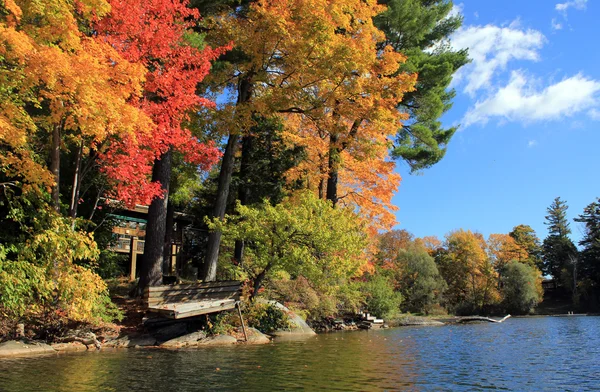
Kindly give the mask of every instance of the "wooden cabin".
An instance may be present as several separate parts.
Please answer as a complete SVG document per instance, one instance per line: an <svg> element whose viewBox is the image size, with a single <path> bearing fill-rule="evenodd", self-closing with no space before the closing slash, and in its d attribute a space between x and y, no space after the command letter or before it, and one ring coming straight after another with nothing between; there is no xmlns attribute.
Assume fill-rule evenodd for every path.
<svg viewBox="0 0 600 392"><path fill-rule="evenodd" d="M116 252L129 255L129 277L132 281L136 279L137 271L137 263L144 253L148 206L136 205L134 208L116 207L111 216L117 219L118 223L112 230L115 239L114 244L110 249ZM184 241L184 232L187 226L191 224L192 220L190 216L179 212L174 212L171 236L170 259L168 271L164 271L164 275L176 275L177 270L183 262L181 259L181 251Z"/></svg>

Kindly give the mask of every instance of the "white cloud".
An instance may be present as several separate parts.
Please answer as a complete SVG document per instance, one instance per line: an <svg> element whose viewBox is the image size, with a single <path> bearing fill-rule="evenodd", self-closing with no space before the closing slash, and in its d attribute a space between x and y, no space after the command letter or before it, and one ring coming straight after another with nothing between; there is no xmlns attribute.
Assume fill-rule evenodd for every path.
<svg viewBox="0 0 600 392"><path fill-rule="evenodd" d="M553 30L561 30L563 27L563 25L554 18L553 18L551 22L551 26Z"/></svg>
<svg viewBox="0 0 600 392"><path fill-rule="evenodd" d="M589 110L587 114L591 119L596 121L600 121L600 110L596 109L597 108L593 108Z"/></svg>
<svg viewBox="0 0 600 392"><path fill-rule="evenodd" d="M571 0L573 1L568 1L564 3L560 3L556 4L555 9L558 11L566 13L567 9L571 7L576 8L574 9L582 10L586 9L587 1L588 0Z"/></svg>
<svg viewBox="0 0 600 392"><path fill-rule="evenodd" d="M492 118L508 121L518 121L529 122L551 120L555 120L571 116L587 110L589 115L599 104L600 81L587 78L581 74L573 76L539 90L529 87L534 83L519 71L513 71L509 83L496 91L493 95L482 101L478 101L465 115L462 121L464 127L475 124L485 124Z"/></svg>
<svg viewBox="0 0 600 392"><path fill-rule="evenodd" d="M477 26L471 26L458 30L451 38L452 46L456 49L468 48L472 62L462 68L455 77L454 85L466 81L464 91L471 95L483 88L488 89L492 87L493 78L496 72L505 69L510 60L526 60L535 61L539 60L538 50L542 47L545 41L544 35L537 30L529 29L520 29L517 20L508 26L502 27L493 25Z"/></svg>
<svg viewBox="0 0 600 392"><path fill-rule="evenodd" d="M537 145L539 143L535 140L530 140L528 143L528 147L531 148Z"/></svg>

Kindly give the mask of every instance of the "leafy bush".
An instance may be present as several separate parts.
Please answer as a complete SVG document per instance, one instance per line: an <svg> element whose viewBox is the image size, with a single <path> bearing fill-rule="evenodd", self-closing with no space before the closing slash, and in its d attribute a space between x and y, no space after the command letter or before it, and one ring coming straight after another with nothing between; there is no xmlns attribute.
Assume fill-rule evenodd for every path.
<svg viewBox="0 0 600 392"><path fill-rule="evenodd" d="M244 308L245 317L249 326L253 327L264 333L271 333L275 331L288 328L290 324L289 317L285 312L273 304L267 303L251 302Z"/></svg>
<svg viewBox="0 0 600 392"><path fill-rule="evenodd" d="M95 323L102 321L110 321L121 316L114 304L111 303L106 285L102 279L89 268L74 263L78 260L96 260L99 253L93 238L90 234L73 230L67 219L52 214L47 211L41 211L40 215L44 217L46 225L32 235L8 246L0 245L0 308L2 316L13 319L27 318L42 313L54 312L72 321Z"/></svg>
<svg viewBox="0 0 600 392"><path fill-rule="evenodd" d="M395 316L399 311L400 306L403 300L402 295L394 290L394 287L390 279L383 275L378 274L376 275L371 275L366 282L363 283L362 288L365 298L365 303L369 312L374 315L384 318L390 318Z"/></svg>

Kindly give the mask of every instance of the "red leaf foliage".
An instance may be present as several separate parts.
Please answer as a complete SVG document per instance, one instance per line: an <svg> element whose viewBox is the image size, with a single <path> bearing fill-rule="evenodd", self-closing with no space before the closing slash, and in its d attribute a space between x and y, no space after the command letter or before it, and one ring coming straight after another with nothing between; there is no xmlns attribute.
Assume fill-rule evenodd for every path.
<svg viewBox="0 0 600 392"><path fill-rule="evenodd" d="M198 165L201 170L207 170L219 159L220 153L214 143L200 143L189 131L181 126L190 111L197 107L215 105L210 101L199 96L196 91L197 86L209 72L212 61L231 47L212 48L207 46L202 49L187 44L185 38L200 16L196 10L187 7L188 0L111 0L111 14L97 22L95 27L98 35L108 42L128 61L143 64L148 70L144 87L143 98L134 103L143 109L154 122L154 130L146 130L115 141L103 156L104 172L114 182L113 196L129 204L148 204L153 197L161 196L160 184L150 182L153 162L171 148L182 152L188 162Z"/></svg>

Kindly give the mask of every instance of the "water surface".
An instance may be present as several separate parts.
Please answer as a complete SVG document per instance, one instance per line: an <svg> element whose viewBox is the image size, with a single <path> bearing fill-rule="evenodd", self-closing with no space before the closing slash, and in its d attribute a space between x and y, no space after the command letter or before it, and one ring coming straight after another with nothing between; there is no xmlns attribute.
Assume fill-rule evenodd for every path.
<svg viewBox="0 0 600 392"><path fill-rule="evenodd" d="M542 317L538 318L512 318L501 324L482 324L435 327L409 327L376 331L361 331L326 334L303 340L280 342L263 346L214 347L182 351L168 351L153 349L130 349L57 355L22 359L0 360L0 391L201 391L205 390L218 391L242 390L249 391L292 390L356 391L395 390L426 391L436 390L461 391L496 389L500 390L571 391L600 390L600 317Z"/></svg>

